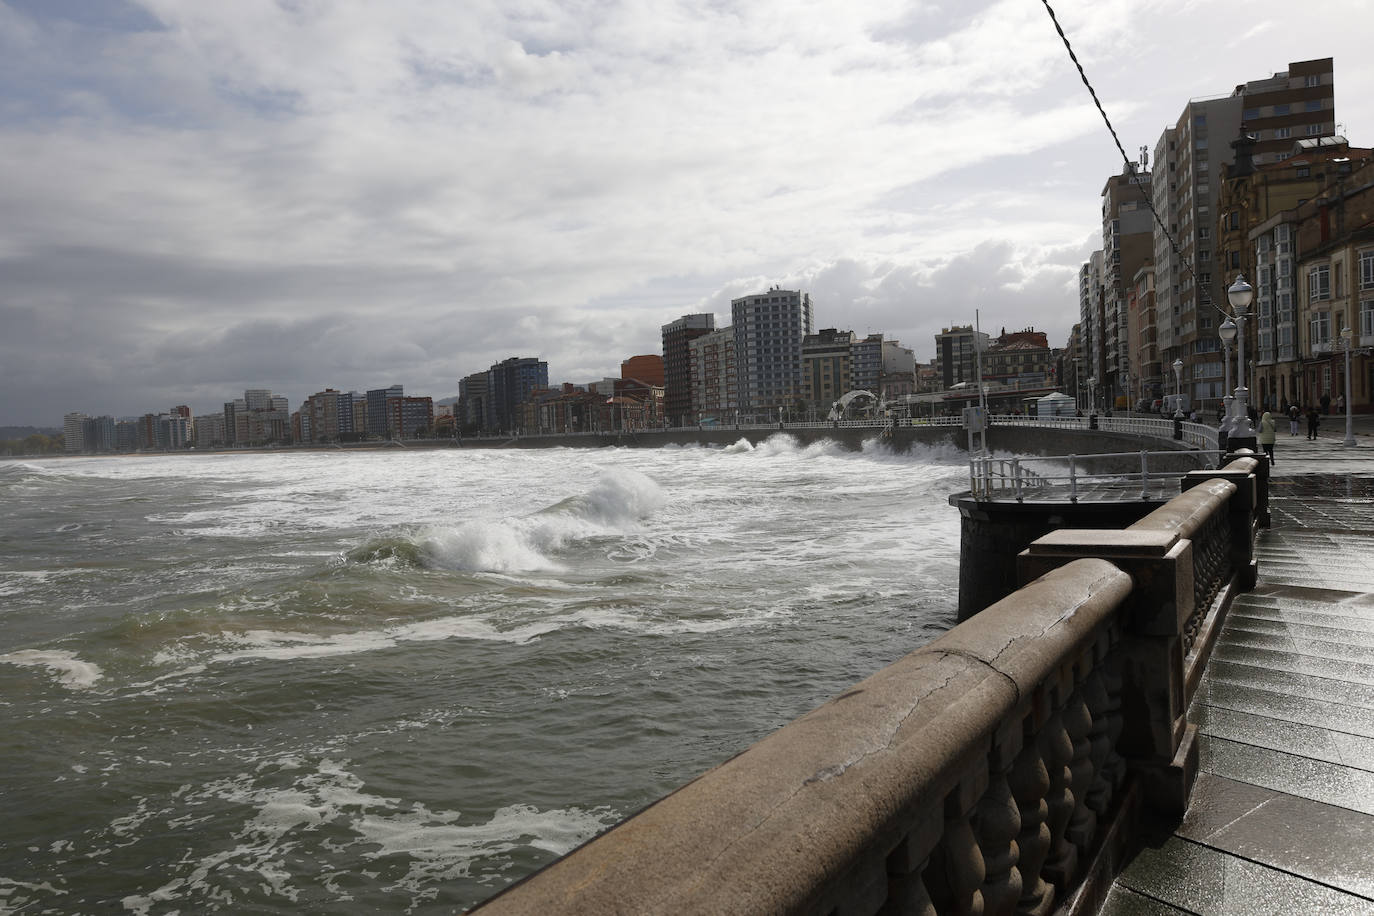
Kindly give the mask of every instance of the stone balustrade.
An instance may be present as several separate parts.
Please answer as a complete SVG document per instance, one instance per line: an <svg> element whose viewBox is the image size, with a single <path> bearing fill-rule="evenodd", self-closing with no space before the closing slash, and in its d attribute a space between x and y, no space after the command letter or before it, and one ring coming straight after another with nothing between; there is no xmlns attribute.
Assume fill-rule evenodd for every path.
<svg viewBox="0 0 1374 916"><path fill-rule="evenodd" d="M1140 808L1181 814L1197 768L1196 746L1186 716L1188 659L1198 660L1204 612L1245 578L1257 502L1253 459L1243 458L1188 484L1184 493L1125 530L1056 530L1029 545L1018 560L1024 583L1017 591L484 904L484 914L616 913L1047 914L1077 894L1081 903L1113 871Z"/></svg>

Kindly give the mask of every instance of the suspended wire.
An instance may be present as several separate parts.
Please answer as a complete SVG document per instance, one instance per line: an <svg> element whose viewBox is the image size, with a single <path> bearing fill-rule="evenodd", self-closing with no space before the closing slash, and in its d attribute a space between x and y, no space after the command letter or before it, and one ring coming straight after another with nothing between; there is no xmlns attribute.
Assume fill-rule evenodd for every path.
<svg viewBox="0 0 1374 916"><path fill-rule="evenodd" d="M1050 17L1053 24L1106 126L1109 131L1131 177L1137 177L1137 164L1129 158L1112 123L1073 48L1070 41L1059 22L1049 0L1041 0ZM1146 205L1168 242L1175 257L1186 270L1204 305L1214 308L1224 316L1229 317L1228 313L1213 304L1209 291L1198 279L1189 260L1184 258L1177 242L1153 204L1153 185L1150 193L1142 195Z"/></svg>

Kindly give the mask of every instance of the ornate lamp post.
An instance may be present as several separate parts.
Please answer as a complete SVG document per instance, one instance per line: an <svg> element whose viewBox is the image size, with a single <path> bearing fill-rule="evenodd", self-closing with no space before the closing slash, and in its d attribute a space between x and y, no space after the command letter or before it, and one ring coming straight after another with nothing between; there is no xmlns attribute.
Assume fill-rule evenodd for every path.
<svg viewBox="0 0 1374 916"><path fill-rule="evenodd" d="M1353 447L1357 445L1353 430L1351 368L1351 348L1353 341L1353 331L1348 325L1342 329L1341 334L1345 351L1345 408L1346 430L1343 445L1347 447Z"/></svg>
<svg viewBox="0 0 1374 916"><path fill-rule="evenodd" d="M1225 378L1223 392L1224 411L1220 424L1220 431L1229 433L1231 426L1234 397L1231 391L1231 347L1237 336L1237 324L1228 316L1219 328L1218 333L1223 345L1224 353L1223 365Z"/></svg>
<svg viewBox="0 0 1374 916"><path fill-rule="evenodd" d="M1254 433L1248 413L1248 399L1249 393L1244 375L1246 364L1244 328L1247 310L1254 298L1254 290L1245 280L1242 274L1238 274L1236 279L1226 292L1234 313L1238 343L1237 380L1233 403L1234 415L1230 429L1231 439L1254 439Z"/></svg>
<svg viewBox="0 0 1374 916"><path fill-rule="evenodd" d="M1174 439L1182 439L1182 423L1184 416L1182 411L1181 390L1181 377L1183 366L1182 358L1176 358L1172 365L1175 377L1175 396L1176 408L1173 416L1174 422Z"/></svg>

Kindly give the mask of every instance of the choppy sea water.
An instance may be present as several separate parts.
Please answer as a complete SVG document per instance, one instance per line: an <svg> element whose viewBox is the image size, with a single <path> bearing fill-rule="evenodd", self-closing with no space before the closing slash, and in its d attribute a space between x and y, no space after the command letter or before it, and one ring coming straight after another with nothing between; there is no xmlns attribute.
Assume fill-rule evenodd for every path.
<svg viewBox="0 0 1374 916"><path fill-rule="evenodd" d="M651 802L951 626L957 597L958 517L945 498L967 482L958 454L844 450L777 437L757 447L582 450L261 453L0 462L0 909L0 913L179 912L446 913L472 905Z"/></svg>

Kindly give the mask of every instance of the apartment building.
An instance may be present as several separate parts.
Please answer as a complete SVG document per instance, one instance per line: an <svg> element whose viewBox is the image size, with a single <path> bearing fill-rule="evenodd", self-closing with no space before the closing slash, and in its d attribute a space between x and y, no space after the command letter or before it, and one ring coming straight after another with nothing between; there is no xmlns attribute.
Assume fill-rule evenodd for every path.
<svg viewBox="0 0 1374 916"><path fill-rule="evenodd" d="M688 425L697 421L697 413L704 408L692 400L695 375L691 342L715 331L715 316L708 312L685 315L661 327L664 399L664 408L668 423L675 426Z"/></svg>
<svg viewBox="0 0 1374 916"><path fill-rule="evenodd" d="M727 417L732 419L739 406L736 381L737 361L735 355L735 337L733 327L727 327L693 338L689 343L693 414L686 419L686 424L697 423L706 420L724 421ZM674 423L670 412L669 422Z"/></svg>
<svg viewBox="0 0 1374 916"><path fill-rule="evenodd" d="M784 290L774 286L767 291L731 300L732 324L735 334L736 380L741 411L750 415L774 415L777 409L790 404L799 396L802 386L801 350L803 339L814 331L810 295L797 290Z"/></svg>
<svg viewBox="0 0 1374 916"><path fill-rule="evenodd" d="M821 415L844 394L857 387L851 374L852 350L856 342L856 335L851 331L842 331L831 328L807 335L803 340L801 351L802 378L801 397ZM881 346L877 350L878 372L874 373L874 383L881 369Z"/></svg>

